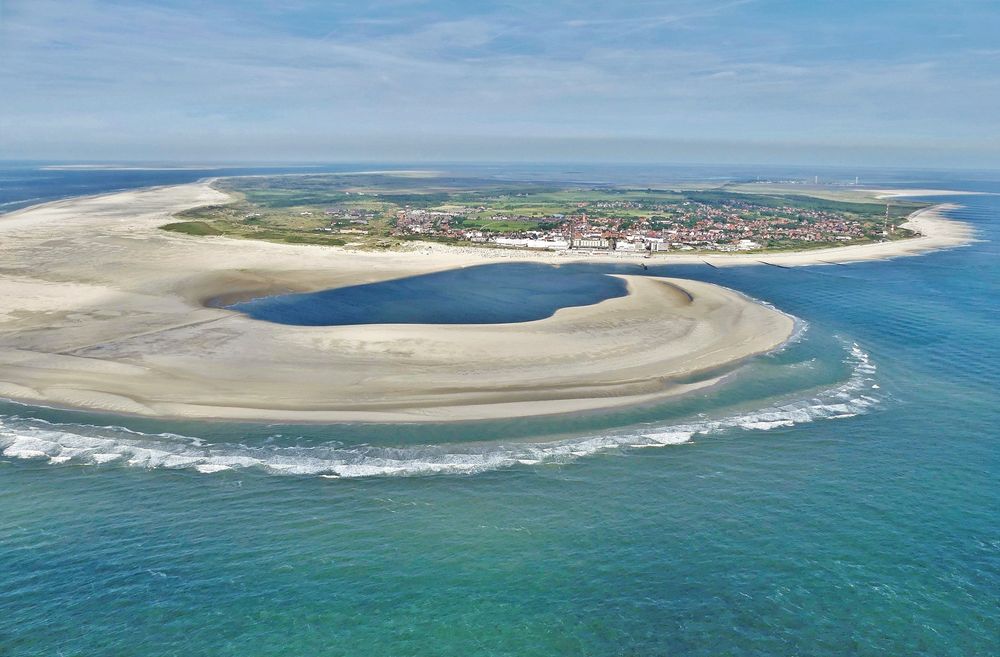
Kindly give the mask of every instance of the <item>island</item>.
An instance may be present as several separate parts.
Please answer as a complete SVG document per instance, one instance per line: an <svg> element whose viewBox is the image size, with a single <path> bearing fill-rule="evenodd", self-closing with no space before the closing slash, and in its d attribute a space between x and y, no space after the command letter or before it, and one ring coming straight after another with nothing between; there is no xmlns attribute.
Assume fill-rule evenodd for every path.
<svg viewBox="0 0 1000 657"><path fill-rule="evenodd" d="M372 191L371 180L351 179L337 190L319 186L306 195L315 176L220 180L57 201L0 217L0 396L25 402L148 416L295 422L394 422L474 420L588 411L651 402L720 384L746 359L780 347L794 333L794 318L737 292L708 283L645 275L646 256L718 264L805 263L900 255L956 245L970 239L968 227L936 215L934 207L893 202L886 220L882 204L823 199L814 202L771 193L748 199L746 193L646 191L612 200L615 190L454 191L442 192L422 177L419 191ZM328 326L296 326L253 319L230 305L248 299L377 283L505 261L537 261L556 268L568 262L638 257L632 271L614 275L626 292L591 304L564 307L533 321L458 324L381 323ZM803 232L774 232L776 253L749 234L762 248L727 254L714 248L731 237L693 246L663 237L676 225L731 224L741 215L745 225L791 226L794 215L813 227ZM562 249L497 248L496 239L531 232L560 231L569 238ZM789 247L818 234L817 249L789 251ZM477 232L490 233L486 242L471 241ZM577 213L555 212L568 204L577 206Z"/></svg>

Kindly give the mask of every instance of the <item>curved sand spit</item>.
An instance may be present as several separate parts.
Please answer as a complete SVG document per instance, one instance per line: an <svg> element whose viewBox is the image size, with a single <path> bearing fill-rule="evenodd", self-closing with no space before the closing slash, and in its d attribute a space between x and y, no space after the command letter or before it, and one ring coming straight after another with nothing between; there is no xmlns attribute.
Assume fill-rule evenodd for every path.
<svg viewBox="0 0 1000 657"><path fill-rule="evenodd" d="M202 183L51 202L0 217L0 396L30 402L142 415L280 421L422 421L480 419L577 411L643 402L713 384L716 379L702 374L779 346L792 333L792 319L727 289L700 282L625 276L630 294L589 306L562 309L549 319L515 324L483 325L380 325L329 327L295 327L256 321L228 310L204 307L205 300L289 290L309 290L375 281L482 263L484 256L473 253L351 253L336 249L217 238L195 238L157 230L174 211L227 200L225 195Z"/></svg>

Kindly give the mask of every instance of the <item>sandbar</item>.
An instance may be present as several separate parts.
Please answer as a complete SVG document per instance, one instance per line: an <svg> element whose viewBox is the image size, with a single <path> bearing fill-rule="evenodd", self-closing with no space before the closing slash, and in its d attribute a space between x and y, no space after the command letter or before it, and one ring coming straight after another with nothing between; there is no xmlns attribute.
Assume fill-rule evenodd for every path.
<svg viewBox="0 0 1000 657"><path fill-rule="evenodd" d="M220 238L202 239L158 230L171 214L190 207L226 201L225 195L201 183L70 199L19 210L0 219L0 396L27 402L150 416L261 421L448 421L573 412L648 401L714 384L715 376L697 376L779 346L792 333L792 318L732 291L706 283L624 275L630 294L587 306L563 308L547 319L514 324L294 327L253 320L229 309L206 306L207 300L288 290L302 291L385 280L483 263L469 254L349 253L336 249Z"/></svg>
<svg viewBox="0 0 1000 657"><path fill-rule="evenodd" d="M287 326L254 320L216 304L224 301L287 291L309 291L392 279L509 259L559 264L576 258L549 254L424 245L410 252L373 253L339 248L184 235L158 230L178 211L229 199L205 182L70 199L35 206L0 216L0 397L31 403L146 416L284 422L407 422L475 420L577 412L650 402L717 384L725 369L783 344L793 332L793 318L729 289L698 281L624 274L629 294L591 305L559 309L552 317L532 322L472 325L390 324L326 327ZM908 222L922 237L876 244L772 255L668 256L652 261L798 265L891 257L962 245L972 238L971 228L942 216L945 205L917 212Z"/></svg>

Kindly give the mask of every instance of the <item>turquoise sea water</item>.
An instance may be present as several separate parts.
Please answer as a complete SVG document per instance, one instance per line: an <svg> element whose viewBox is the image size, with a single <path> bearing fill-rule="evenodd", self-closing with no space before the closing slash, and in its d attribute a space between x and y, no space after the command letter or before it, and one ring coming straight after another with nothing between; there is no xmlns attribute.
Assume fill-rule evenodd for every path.
<svg viewBox="0 0 1000 657"><path fill-rule="evenodd" d="M975 225L982 241L962 249L887 262L794 269L659 266L646 272L718 282L775 305L800 319L800 334L785 350L749 362L723 388L654 407L568 417L437 426L338 425L319 427L157 422L2 404L0 417L0 655L956 655L997 655L1000 632L1000 431L999 196L968 196L952 214ZM939 185L1000 193L1000 183L951 178ZM593 273L638 273L633 265L582 267Z"/></svg>

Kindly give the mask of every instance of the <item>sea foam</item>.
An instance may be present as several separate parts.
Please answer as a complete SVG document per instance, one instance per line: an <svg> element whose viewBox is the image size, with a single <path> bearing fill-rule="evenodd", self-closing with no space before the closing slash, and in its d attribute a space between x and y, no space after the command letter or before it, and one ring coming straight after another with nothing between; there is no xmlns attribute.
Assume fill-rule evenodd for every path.
<svg viewBox="0 0 1000 657"><path fill-rule="evenodd" d="M57 424L36 419L0 417L0 453L6 458L44 460L52 464L76 463L89 465L114 464L127 467L188 469L208 475L248 467L284 475L319 475L330 478L443 474L468 474L517 466L535 466L548 463L563 463L604 451L672 446L687 443L698 437L732 431L767 431L825 419L842 419L865 413L880 405L873 376L878 368L857 344L848 346L845 358L853 372L844 383L807 398L716 418L701 417L689 422L647 425L557 441L438 446L384 447L365 445L347 446L334 442L312 446L245 445L233 443L208 444L199 438L168 433L148 434L121 427Z"/></svg>

